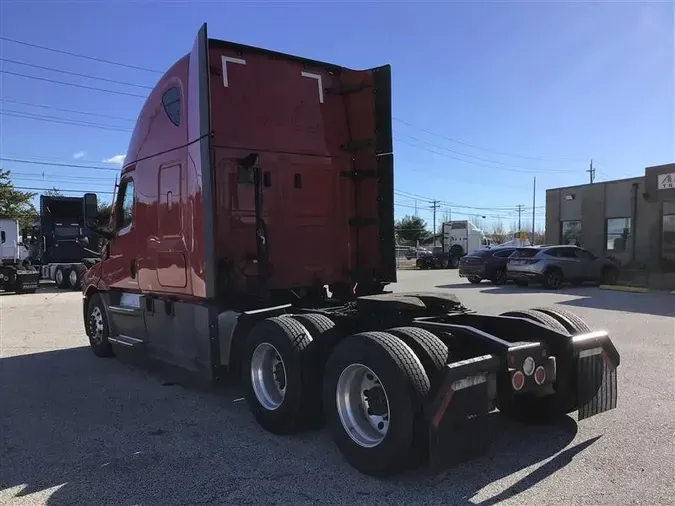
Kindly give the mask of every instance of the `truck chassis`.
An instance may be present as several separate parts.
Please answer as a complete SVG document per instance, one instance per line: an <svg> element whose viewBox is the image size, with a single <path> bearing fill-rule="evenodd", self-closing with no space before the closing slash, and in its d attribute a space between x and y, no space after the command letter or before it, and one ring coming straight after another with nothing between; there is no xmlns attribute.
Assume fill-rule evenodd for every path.
<svg viewBox="0 0 675 506"><path fill-rule="evenodd" d="M94 354L111 357L115 347L131 348L217 380L227 372L241 378L247 402L258 424L274 434L287 434L328 424L339 450L351 465L367 475L386 476L423 463L436 467L459 463L484 450L493 435L483 425L488 414L495 409L520 419L542 420L576 411L580 421L617 406L617 375L620 356L605 331L593 331L576 315L557 308L541 308L492 316L467 310L455 296L435 293L387 293L360 297L344 303L327 298L311 305L289 304L245 310L176 301L158 296L91 291L84 292L84 322ZM151 338L130 337L137 325L144 324Z"/></svg>
<svg viewBox="0 0 675 506"><path fill-rule="evenodd" d="M0 266L0 287L7 292L15 292L16 294L35 293L39 285L39 272L34 268L31 265L17 262L3 262Z"/></svg>
<svg viewBox="0 0 675 506"><path fill-rule="evenodd" d="M40 270L40 278L53 281L59 289L81 290L83 276L87 269L96 262L96 259L84 259L83 262L70 262L50 263L37 266Z"/></svg>

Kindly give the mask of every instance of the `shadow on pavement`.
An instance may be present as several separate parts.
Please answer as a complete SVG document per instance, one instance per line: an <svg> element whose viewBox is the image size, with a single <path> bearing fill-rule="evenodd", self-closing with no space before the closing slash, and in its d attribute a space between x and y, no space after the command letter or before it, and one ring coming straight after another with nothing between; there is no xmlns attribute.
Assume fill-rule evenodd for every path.
<svg viewBox="0 0 675 506"><path fill-rule="evenodd" d="M597 286L590 285L579 287L564 287L559 290L536 289L538 287L520 287L508 285L510 286L494 287L481 290L482 293L491 294L510 295L518 293L542 293L578 296L579 298L558 302L558 304L576 307L658 315L659 316L675 316L675 298L667 292L634 293L599 289Z"/></svg>
<svg viewBox="0 0 675 506"><path fill-rule="evenodd" d="M575 299L561 302L558 304L576 307L620 311L624 312L648 314L660 316L668 316L675 317L675 296L665 292L643 293L634 293L613 291L597 290L598 293L590 297Z"/></svg>
<svg viewBox="0 0 675 506"><path fill-rule="evenodd" d="M488 416L497 436L488 454L437 474L420 469L389 480L377 480L360 475L343 461L326 433L317 432L290 437L273 436L258 428L235 389L226 386L217 394L183 387L118 359L98 359L83 347L0 359L0 495L11 489L14 497L43 502L52 506L95 505L280 504L370 504L374 502L470 504L471 497L488 485L556 455L514 485L481 504L491 505L531 488L569 463L572 457L593 443L594 439L567 448L577 435L576 421L566 416L550 426L524 426L495 413Z"/></svg>

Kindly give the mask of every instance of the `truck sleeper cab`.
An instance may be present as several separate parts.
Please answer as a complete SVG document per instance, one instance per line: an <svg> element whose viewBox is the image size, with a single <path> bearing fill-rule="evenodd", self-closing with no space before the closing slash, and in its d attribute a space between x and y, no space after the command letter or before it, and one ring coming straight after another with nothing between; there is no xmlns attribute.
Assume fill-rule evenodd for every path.
<svg viewBox="0 0 675 506"><path fill-rule="evenodd" d="M390 67L360 71L209 38L203 25L190 54L180 59L158 82L140 113L122 171L110 229L96 227L97 196L84 195L85 222L107 241L99 262L86 272L83 289L83 317L92 352L102 357L126 347L215 381L227 373L241 376L249 407L262 428L281 435L329 423L339 449L350 464L368 475L390 475L415 462L442 463L473 454L465 442L489 439L460 436L463 431L481 431L481 419L496 406L506 413L548 415L579 410L580 420L616 407L616 369L620 358L606 332L591 332L576 316L552 308L495 317L471 313L453 295L385 293L385 285L396 281L393 218L393 174Z"/></svg>

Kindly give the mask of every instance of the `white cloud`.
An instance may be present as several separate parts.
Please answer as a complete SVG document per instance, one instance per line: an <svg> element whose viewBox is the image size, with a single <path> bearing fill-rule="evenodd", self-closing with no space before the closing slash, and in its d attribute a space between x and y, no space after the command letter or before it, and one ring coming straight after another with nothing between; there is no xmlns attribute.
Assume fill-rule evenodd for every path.
<svg viewBox="0 0 675 506"><path fill-rule="evenodd" d="M73 159L80 159L84 157L85 157L86 153L84 151L80 151L78 152L77 152L72 155Z"/></svg>
<svg viewBox="0 0 675 506"><path fill-rule="evenodd" d="M126 154L119 154L103 160L103 163L107 163L121 165L123 164L126 156Z"/></svg>

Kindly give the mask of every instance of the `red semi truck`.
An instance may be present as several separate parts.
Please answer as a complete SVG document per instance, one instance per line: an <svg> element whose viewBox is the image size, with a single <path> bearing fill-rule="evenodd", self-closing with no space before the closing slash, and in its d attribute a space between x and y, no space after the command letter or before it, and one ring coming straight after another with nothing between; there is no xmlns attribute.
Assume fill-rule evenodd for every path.
<svg viewBox="0 0 675 506"><path fill-rule="evenodd" d="M190 53L177 61L158 82L140 112L123 167L110 228L96 226L97 195L85 194L84 211L88 226L106 240L99 262L85 273L83 289L84 323L94 355L106 357L122 346L213 380L230 373L240 376L251 412L262 428L280 435L328 424L341 453L352 466L370 475L391 475L415 463L441 464L465 459L491 438L483 424L494 407L513 417L548 417L578 410L580 420L616 407L619 355L605 331L593 331L575 315L556 308L543 308L494 316L470 311L449 293L390 293L385 286L396 281L394 231L391 77L389 66L360 71L207 37L204 24Z"/></svg>

